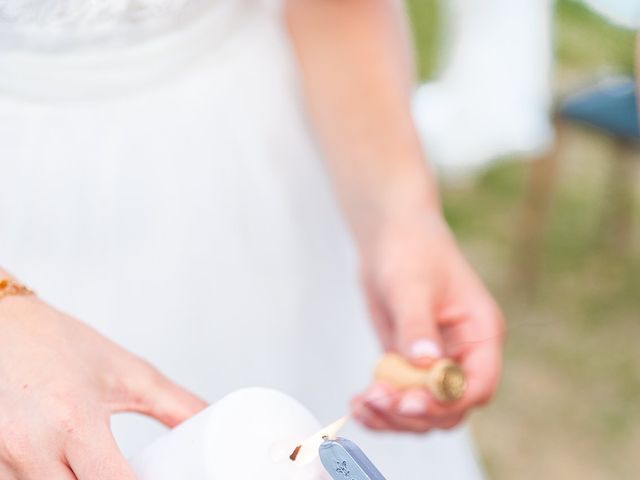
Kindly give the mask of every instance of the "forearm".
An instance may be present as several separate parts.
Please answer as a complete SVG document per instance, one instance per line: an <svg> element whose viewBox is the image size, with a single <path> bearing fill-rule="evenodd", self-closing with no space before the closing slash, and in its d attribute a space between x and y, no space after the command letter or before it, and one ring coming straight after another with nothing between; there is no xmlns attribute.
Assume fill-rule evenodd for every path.
<svg viewBox="0 0 640 480"><path fill-rule="evenodd" d="M411 118L410 102L413 85L413 65L404 12L400 2L393 0L288 0L286 16L293 44L296 49L309 112L318 138L324 151L336 191L357 238L367 237L384 217L396 214L404 208L425 207L437 210L438 205L436 189L426 166L419 139Z"/></svg>

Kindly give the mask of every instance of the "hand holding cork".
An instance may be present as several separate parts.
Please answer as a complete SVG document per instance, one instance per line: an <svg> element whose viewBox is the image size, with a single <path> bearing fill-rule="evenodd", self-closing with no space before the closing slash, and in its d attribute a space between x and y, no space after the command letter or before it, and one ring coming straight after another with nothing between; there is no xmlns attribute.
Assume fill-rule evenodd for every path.
<svg viewBox="0 0 640 480"><path fill-rule="evenodd" d="M397 353L387 353L380 358L372 373L372 384L364 393L355 397L352 403L351 413L356 420L373 430L423 433L433 429L449 429L459 424L466 412L470 393L467 372L453 360L441 357L419 366Z"/></svg>

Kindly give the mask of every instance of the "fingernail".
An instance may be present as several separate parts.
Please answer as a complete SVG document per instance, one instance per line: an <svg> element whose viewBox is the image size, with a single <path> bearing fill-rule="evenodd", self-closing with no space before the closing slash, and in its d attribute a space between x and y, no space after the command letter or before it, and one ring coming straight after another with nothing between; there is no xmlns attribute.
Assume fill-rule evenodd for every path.
<svg viewBox="0 0 640 480"><path fill-rule="evenodd" d="M401 400L398 406L398 411L401 415L412 416L417 416L426 413L427 406L423 398L415 396L416 395L406 394Z"/></svg>
<svg viewBox="0 0 640 480"><path fill-rule="evenodd" d="M413 359L432 358L430 359L440 358L442 355L442 351L438 344L433 341L429 339L421 339L416 341L411 345L410 350L410 354Z"/></svg>
<svg viewBox="0 0 640 480"><path fill-rule="evenodd" d="M378 409L384 410L390 408L392 404L392 399L389 393L383 388L379 386L373 386L368 392L366 396L366 403Z"/></svg>

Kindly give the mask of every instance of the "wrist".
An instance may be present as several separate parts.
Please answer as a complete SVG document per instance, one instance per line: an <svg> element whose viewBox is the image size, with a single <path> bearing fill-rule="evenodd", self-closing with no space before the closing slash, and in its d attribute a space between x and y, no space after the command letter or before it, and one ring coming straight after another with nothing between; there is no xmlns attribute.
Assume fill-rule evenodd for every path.
<svg viewBox="0 0 640 480"><path fill-rule="evenodd" d="M30 289L24 285L16 281L11 278L0 278L0 301L1 301L9 297L24 296L29 296L35 293Z"/></svg>
<svg viewBox="0 0 640 480"><path fill-rule="evenodd" d="M0 318L6 316L13 316L17 311L21 311L26 308L30 308L34 303L38 301L34 291L29 288L4 271L0 269Z"/></svg>
<svg viewBox="0 0 640 480"><path fill-rule="evenodd" d="M400 224L428 221L435 224L443 223L441 207L436 186L425 171L404 175L398 175L387 178L383 186L377 189L369 195L362 195L353 203L354 207L350 216L353 231L356 242L361 249L370 244L390 229L396 228Z"/></svg>

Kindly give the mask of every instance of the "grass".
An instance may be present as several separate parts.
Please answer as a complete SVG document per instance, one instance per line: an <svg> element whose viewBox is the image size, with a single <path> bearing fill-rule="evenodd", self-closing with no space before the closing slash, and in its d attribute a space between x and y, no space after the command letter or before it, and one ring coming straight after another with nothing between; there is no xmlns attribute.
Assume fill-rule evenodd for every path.
<svg viewBox="0 0 640 480"><path fill-rule="evenodd" d="M438 1L431 0L407 0L407 7L412 23L416 49L416 61L419 78L425 79L432 75L436 69L440 44L439 40L441 36L440 25L441 14Z"/></svg>
<svg viewBox="0 0 640 480"><path fill-rule="evenodd" d="M597 15L576 1L572 0L565 0L557 2L556 11L556 57L561 67L580 70L587 69L608 69L621 72L629 73L633 71L633 61L632 48L634 36L632 32L618 28L604 21Z"/></svg>
<svg viewBox="0 0 640 480"><path fill-rule="evenodd" d="M509 336L505 349L505 368L502 386L493 404L475 415L472 422L487 471L494 479L634 479L640 469L640 351L635 343L640 336L640 253L637 227L628 250L606 240L606 219L611 197L607 179L615 162L615 153L608 141L579 129L569 131L560 153L560 168L543 246L539 287L535 297L519 289L513 279L514 247L529 164L512 159L497 163L465 185L443 187L445 213L469 257L486 280L503 307L509 322ZM610 25L573 0L558 0L555 14L555 44L556 62L553 87L563 92L606 72L630 73L633 69L634 34ZM413 22L420 78L432 78L437 66L439 8L434 0L409 0L408 6ZM631 181L640 186L637 176Z"/></svg>

